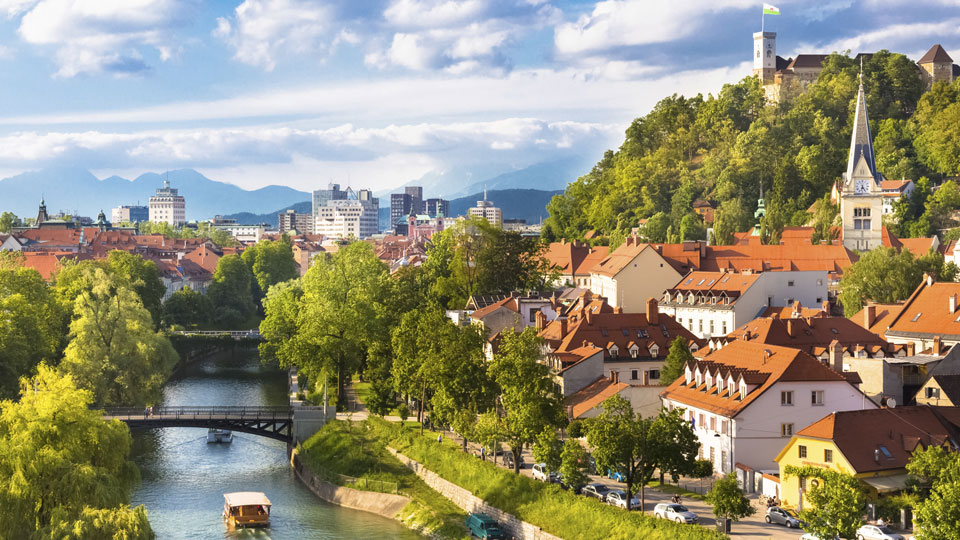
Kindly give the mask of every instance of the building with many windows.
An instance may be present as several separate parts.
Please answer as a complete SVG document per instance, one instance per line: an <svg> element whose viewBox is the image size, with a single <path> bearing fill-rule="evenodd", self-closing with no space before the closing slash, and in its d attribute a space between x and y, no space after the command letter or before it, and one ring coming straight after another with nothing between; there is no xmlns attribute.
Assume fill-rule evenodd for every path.
<svg viewBox="0 0 960 540"><path fill-rule="evenodd" d="M326 198L324 206L316 206L318 201L317 192L314 192L314 232L329 238L345 239L352 237L358 239L366 238L379 232L379 200L372 195L372 191L364 189L355 192L349 187L342 192L345 198ZM333 185L338 191L339 186Z"/></svg>
<svg viewBox="0 0 960 540"><path fill-rule="evenodd" d="M182 226L186 222L185 215L185 198L178 193L178 189L171 188L169 181L164 181L164 186L156 191L156 195L149 197L148 208L148 217L150 222L157 223L167 223L172 226L177 227Z"/></svg>
<svg viewBox="0 0 960 540"><path fill-rule="evenodd" d="M422 196L422 187L416 186L406 186L403 193L394 193L390 195L390 227L406 226L406 217L410 215L425 214L424 203Z"/></svg>
<svg viewBox="0 0 960 540"><path fill-rule="evenodd" d="M136 223L149 220L149 206L134 206L122 205L112 209L111 214L111 219L112 223Z"/></svg>
<svg viewBox="0 0 960 540"><path fill-rule="evenodd" d="M304 233L312 233L314 229L312 214L298 213L292 209L286 211L278 214L278 229L281 234L289 232Z"/></svg>
<svg viewBox="0 0 960 540"><path fill-rule="evenodd" d="M468 215L472 217L484 218L492 225L499 228L502 227L503 218L501 208L495 207L493 202L487 200L486 194L486 190L484 190L484 199L480 201L477 201L477 206L469 208Z"/></svg>

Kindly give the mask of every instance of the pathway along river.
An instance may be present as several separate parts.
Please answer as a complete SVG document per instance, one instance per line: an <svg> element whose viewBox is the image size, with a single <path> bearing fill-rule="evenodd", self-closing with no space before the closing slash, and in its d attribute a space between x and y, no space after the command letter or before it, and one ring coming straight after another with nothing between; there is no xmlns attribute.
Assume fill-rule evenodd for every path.
<svg viewBox="0 0 960 540"><path fill-rule="evenodd" d="M232 444L206 444L206 429L186 428L133 431L134 443L132 458L141 470L142 481L132 496L132 505L145 504L158 540L237 538L308 540L315 539L411 539L422 538L398 523L381 517L324 503L298 482L288 464L283 442L237 432ZM183 369L169 381L164 390L164 405L251 405L282 405L286 403L286 377L283 371L261 365L255 349L232 351L195 362ZM270 529L229 531L221 518L224 493L234 491L264 491L274 505Z"/></svg>

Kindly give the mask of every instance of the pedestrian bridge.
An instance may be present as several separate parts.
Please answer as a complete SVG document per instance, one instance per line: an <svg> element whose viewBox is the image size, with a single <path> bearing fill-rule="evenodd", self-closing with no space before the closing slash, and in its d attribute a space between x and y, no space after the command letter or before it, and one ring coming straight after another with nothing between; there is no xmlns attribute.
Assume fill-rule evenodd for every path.
<svg viewBox="0 0 960 540"><path fill-rule="evenodd" d="M252 329L250 330L236 330L232 331L226 330L200 331L174 331L169 333L173 335L188 337L229 337L235 340L254 340L258 341L263 339L258 329Z"/></svg>
<svg viewBox="0 0 960 540"><path fill-rule="evenodd" d="M176 427L187 427L223 429L271 438L291 444L301 442L317 431L330 418L335 417L335 410L324 411L324 407L254 406L182 406L178 407L155 407L151 411L144 408L106 408L104 419L109 420L116 419L124 422L132 429L146 429Z"/></svg>

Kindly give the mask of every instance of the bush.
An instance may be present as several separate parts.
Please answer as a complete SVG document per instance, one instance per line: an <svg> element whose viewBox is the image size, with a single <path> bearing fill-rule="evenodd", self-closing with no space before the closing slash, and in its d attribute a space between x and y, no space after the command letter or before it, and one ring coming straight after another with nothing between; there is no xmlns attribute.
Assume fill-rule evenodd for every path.
<svg viewBox="0 0 960 540"><path fill-rule="evenodd" d="M900 522L902 508L914 508L917 499L915 494L904 493L896 495L884 496L879 497L876 502L877 508L877 517L882 518L888 522Z"/></svg>
<svg viewBox="0 0 960 540"><path fill-rule="evenodd" d="M567 436L574 438L580 438L584 436L583 421L578 419L570 422L567 428Z"/></svg>

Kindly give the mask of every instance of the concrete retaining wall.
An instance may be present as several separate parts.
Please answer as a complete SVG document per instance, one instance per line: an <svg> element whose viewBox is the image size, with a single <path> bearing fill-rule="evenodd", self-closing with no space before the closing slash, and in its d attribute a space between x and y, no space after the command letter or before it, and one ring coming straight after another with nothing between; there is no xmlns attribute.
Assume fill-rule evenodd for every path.
<svg viewBox="0 0 960 540"><path fill-rule="evenodd" d="M507 533L519 540L563 540L558 537L543 531L539 528L493 506L488 504L465 489L444 479L418 462L407 457L388 446L388 450L406 466L412 470L429 486L468 513L475 512L481 512L497 520Z"/></svg>
<svg viewBox="0 0 960 540"><path fill-rule="evenodd" d="M394 519L403 507L409 503L410 499L405 496L357 490L332 484L317 477L302 463L295 449L291 458L291 464L298 478L315 494L322 499L330 503L345 507L377 514L387 518Z"/></svg>

